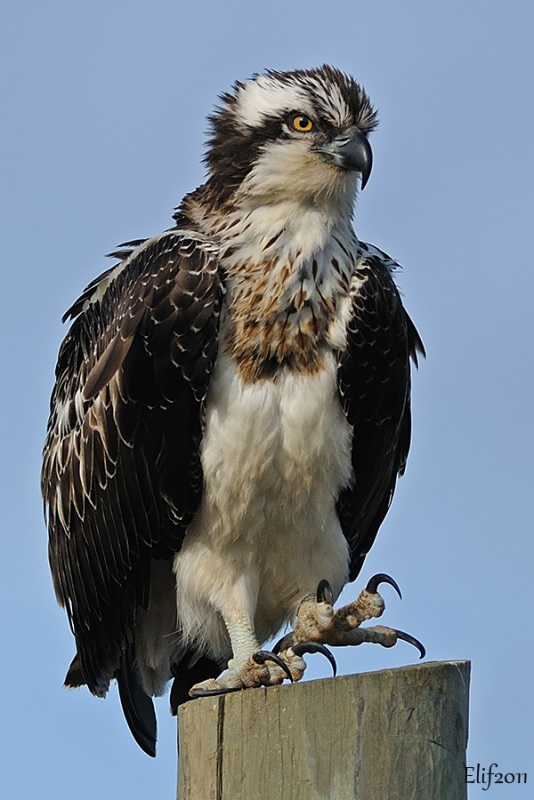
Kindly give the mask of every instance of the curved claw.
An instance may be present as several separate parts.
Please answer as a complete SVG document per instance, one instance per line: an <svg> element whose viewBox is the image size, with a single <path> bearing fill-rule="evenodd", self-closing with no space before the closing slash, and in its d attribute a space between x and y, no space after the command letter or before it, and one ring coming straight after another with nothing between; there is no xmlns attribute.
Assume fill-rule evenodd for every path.
<svg viewBox="0 0 534 800"><path fill-rule="evenodd" d="M325 602L333 605L334 601L334 597L332 588L330 584L327 580L324 579L320 581L317 590L317 602Z"/></svg>
<svg viewBox="0 0 534 800"><path fill-rule="evenodd" d="M285 645L285 641L286 639L290 640L291 636L283 636L283 637L279 639L273 647L272 652L277 655L278 654L284 649L286 649Z"/></svg>
<svg viewBox="0 0 534 800"><path fill-rule="evenodd" d="M307 653L320 653L328 659L332 667L334 678L337 673L337 666L335 658L329 649L323 645L315 642L301 642L291 647L291 649L295 655L300 656Z"/></svg>
<svg viewBox="0 0 534 800"><path fill-rule="evenodd" d="M287 664L278 655L273 652L267 651L258 651L252 655L252 659L259 665L262 665L269 661L273 662L281 668L285 673L290 681L293 682L293 678Z"/></svg>
<svg viewBox="0 0 534 800"><path fill-rule="evenodd" d="M194 689L190 690L189 695L192 699L208 696L212 696L224 694L232 692L242 691L244 687L233 687L229 688L205 689Z"/></svg>
<svg viewBox="0 0 534 800"><path fill-rule="evenodd" d="M420 659L424 658L426 654L426 650L421 642L411 635L405 632L395 629L393 629L397 635L398 638L412 645L417 648L420 654Z"/></svg>
<svg viewBox="0 0 534 800"><path fill-rule="evenodd" d="M402 595L399 587L396 581L388 575L384 573L380 573L375 575L370 578L366 587L366 591L370 593L377 593L378 588L381 583L386 583L390 585L395 589L398 594L400 599L402 599Z"/></svg>

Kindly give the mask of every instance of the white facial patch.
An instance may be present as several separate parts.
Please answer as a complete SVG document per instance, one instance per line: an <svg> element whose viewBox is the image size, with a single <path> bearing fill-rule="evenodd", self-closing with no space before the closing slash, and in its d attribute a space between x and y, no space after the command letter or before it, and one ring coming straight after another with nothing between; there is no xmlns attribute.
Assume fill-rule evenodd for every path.
<svg viewBox="0 0 534 800"><path fill-rule="evenodd" d="M309 142L301 139L270 142L262 149L255 164L243 182L237 196L244 199L254 198L256 202L271 204L289 201L299 205L311 203L329 216L350 215L356 191L357 181L355 172L341 170L323 161L318 154L311 151Z"/></svg>
<svg viewBox="0 0 534 800"><path fill-rule="evenodd" d="M306 112L312 116L314 111L304 87L293 84L283 83L272 76L266 75L261 75L254 80L245 84L238 92L238 100L235 111L237 117L244 124L251 127L259 127L267 117L274 117L288 113L292 110Z"/></svg>

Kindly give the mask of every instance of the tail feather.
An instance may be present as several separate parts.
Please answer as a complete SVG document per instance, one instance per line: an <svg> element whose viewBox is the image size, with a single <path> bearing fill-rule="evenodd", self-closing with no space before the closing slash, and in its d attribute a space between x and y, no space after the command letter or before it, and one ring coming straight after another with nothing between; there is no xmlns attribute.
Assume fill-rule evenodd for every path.
<svg viewBox="0 0 534 800"><path fill-rule="evenodd" d="M185 702L190 700L189 691L193 685L209 678L217 678L224 669L217 662L205 656L200 657L193 665L190 665L190 659L186 656L177 664L172 664L171 669L172 675L174 679L171 690L170 697L171 714L176 715L178 711L178 706Z"/></svg>
<svg viewBox="0 0 534 800"><path fill-rule="evenodd" d="M153 701L143 690L133 663L132 651L128 651L123 654L121 666L116 675L119 691L119 695L124 715L131 732L137 743L146 754L152 757L156 756L157 724Z"/></svg>
<svg viewBox="0 0 534 800"><path fill-rule="evenodd" d="M115 674L118 685L120 701L127 724L136 742L147 755L155 758L157 737L157 722L152 698L146 694L141 684L135 664L135 657L132 647L123 653L120 667ZM184 654L180 662L171 666L173 681L170 696L171 713L177 715L179 705L190 700L189 691L193 685L206 679L218 677L225 667L205 655L195 660L193 654L189 652ZM78 653L70 665L64 684L70 688L79 687L86 684ZM107 690L107 684L98 695L104 697Z"/></svg>

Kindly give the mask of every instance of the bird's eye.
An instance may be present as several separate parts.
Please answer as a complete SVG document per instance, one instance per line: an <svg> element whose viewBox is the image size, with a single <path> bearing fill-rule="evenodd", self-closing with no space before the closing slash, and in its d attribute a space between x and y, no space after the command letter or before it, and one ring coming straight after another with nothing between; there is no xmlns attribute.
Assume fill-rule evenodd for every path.
<svg viewBox="0 0 534 800"><path fill-rule="evenodd" d="M291 117L290 122L291 126L295 131L307 133L313 130L315 126L313 121L307 116L303 114L295 114Z"/></svg>

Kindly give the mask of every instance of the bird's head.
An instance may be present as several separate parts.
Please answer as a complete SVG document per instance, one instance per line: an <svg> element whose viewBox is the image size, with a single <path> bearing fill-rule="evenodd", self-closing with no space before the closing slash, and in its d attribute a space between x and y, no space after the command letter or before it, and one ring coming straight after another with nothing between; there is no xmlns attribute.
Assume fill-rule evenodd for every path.
<svg viewBox="0 0 534 800"><path fill-rule="evenodd" d="M363 189L371 172L373 154L367 136L377 124L377 116L365 91L355 80L335 68L325 65L316 69L281 72L271 71L255 76L248 82L236 82L231 93L221 95L222 104L210 118L211 134L205 159L208 169L208 186L218 201L249 205L291 202L307 205L352 205L359 177Z"/></svg>

